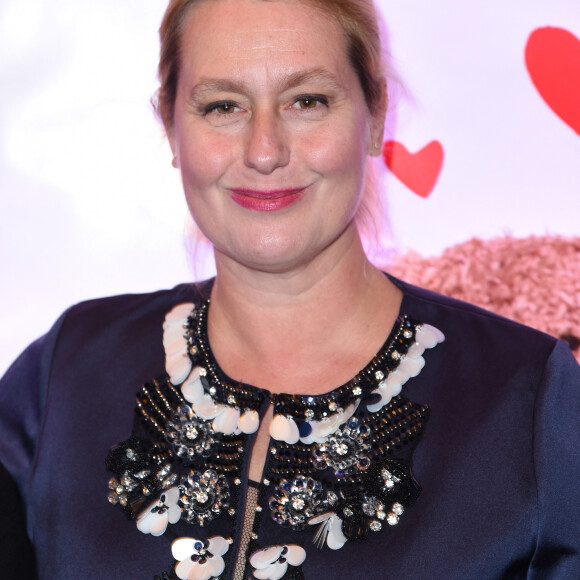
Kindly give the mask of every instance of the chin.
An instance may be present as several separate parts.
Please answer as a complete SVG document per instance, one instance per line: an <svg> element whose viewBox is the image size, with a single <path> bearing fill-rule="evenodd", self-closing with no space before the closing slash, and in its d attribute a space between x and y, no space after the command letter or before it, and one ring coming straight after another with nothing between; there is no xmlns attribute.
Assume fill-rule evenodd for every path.
<svg viewBox="0 0 580 580"><path fill-rule="evenodd" d="M288 272L307 264L314 259L316 252L299 247L295 238L283 242L279 240L253 245L248 244L233 250L216 249L216 260L224 259L233 261L248 269L271 273L281 273Z"/></svg>
<svg viewBox="0 0 580 580"><path fill-rule="evenodd" d="M255 270L274 273L281 273L304 269L326 255L334 261L340 260L342 254L349 251L351 234L358 235L352 221L346 221L343 227L337 224L332 227L323 223L303 225L305 227L285 227L279 223L274 227L261 228L255 222L251 227L231 229L232 236L222 244L216 243L215 247L224 258L232 260L245 267Z"/></svg>
<svg viewBox="0 0 580 580"><path fill-rule="evenodd" d="M282 273L294 270L304 264L308 263L312 260L312 256L305 256L303 253L295 251L295 249L287 249L284 251L279 248L274 250L270 248L269 251L264 251L246 256L245 265L253 269L265 272L274 273Z"/></svg>

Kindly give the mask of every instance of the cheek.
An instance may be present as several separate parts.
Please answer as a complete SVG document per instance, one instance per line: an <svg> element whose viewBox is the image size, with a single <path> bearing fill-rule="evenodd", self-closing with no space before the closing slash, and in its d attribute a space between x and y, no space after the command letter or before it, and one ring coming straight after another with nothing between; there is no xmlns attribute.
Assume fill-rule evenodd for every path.
<svg viewBox="0 0 580 580"><path fill-rule="evenodd" d="M186 193L193 192L200 194L216 185L225 173L231 164L232 158L232 150L223 139L208 138L201 135L180 145L179 157L183 183Z"/></svg>
<svg viewBox="0 0 580 580"><path fill-rule="evenodd" d="M363 181L366 165L367 153L366 132L358 123L353 123L339 130L333 127L331 131L322 131L313 138L310 156L313 165L317 171L326 177L337 180L340 187L341 183L344 188L356 188Z"/></svg>

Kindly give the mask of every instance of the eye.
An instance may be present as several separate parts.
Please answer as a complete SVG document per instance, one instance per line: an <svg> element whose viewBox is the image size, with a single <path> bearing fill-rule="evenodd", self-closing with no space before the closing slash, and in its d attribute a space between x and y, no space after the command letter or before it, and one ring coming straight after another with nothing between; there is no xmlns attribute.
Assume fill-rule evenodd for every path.
<svg viewBox="0 0 580 580"><path fill-rule="evenodd" d="M306 110L313 109L317 108L321 106L328 106L328 98L322 95L304 95L297 98L294 102L294 106L300 109Z"/></svg>
<svg viewBox="0 0 580 580"><path fill-rule="evenodd" d="M220 102L212 103L204 107L203 112L203 116L207 115L211 113L215 113L219 115L229 115L236 111L237 107L235 103L231 101L222 101Z"/></svg>

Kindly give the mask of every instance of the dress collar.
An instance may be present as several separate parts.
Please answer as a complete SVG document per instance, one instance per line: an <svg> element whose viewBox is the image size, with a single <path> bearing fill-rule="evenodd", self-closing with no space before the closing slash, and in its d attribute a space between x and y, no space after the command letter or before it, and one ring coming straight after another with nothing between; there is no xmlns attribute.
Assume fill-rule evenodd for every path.
<svg viewBox="0 0 580 580"><path fill-rule="evenodd" d="M270 431L272 438L293 444L299 440L307 444L322 441L350 418L362 401L372 413L378 411L400 392L402 385L410 378L419 374L424 365L423 352L444 340L443 333L428 324L422 324L406 315L399 315L386 341L376 355L348 382L321 395L274 394L267 390L231 379L220 367L211 350L207 330L207 322L210 303L209 298L200 303L185 303L175 306L167 315L163 326L167 373L173 385L179 386L186 401L191 404L196 414L207 420L212 419L214 429L227 434L239 431L247 433L255 432L259 425L258 411L269 400L275 409Z"/></svg>

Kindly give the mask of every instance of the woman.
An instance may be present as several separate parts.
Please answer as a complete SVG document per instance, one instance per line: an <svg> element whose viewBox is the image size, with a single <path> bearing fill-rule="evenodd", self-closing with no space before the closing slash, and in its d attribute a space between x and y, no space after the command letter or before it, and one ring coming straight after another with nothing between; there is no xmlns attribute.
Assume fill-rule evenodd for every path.
<svg viewBox="0 0 580 580"><path fill-rule="evenodd" d="M41 578L559 578L580 576L580 470L577 459L580 372L568 351L555 340L471 306L425 292L383 275L366 260L355 222L362 203L367 158L380 152L386 102L376 18L370 2L317 0L171 0L162 25L159 107L192 215L215 249L216 280L142 296L120 296L71 307L49 334L29 348L9 371L0 389L2 461L21 494Z"/></svg>

